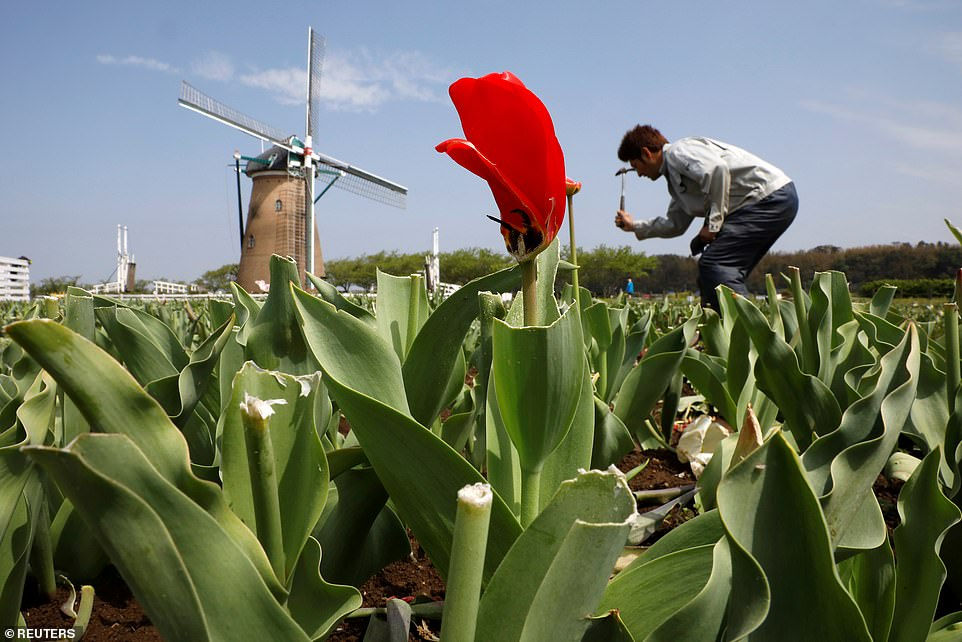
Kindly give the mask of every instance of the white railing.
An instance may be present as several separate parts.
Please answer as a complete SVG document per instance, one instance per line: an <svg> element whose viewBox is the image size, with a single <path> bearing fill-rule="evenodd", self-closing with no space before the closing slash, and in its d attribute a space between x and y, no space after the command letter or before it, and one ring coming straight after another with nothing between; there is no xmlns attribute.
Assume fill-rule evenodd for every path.
<svg viewBox="0 0 962 642"><path fill-rule="evenodd" d="M91 294L120 293L122 289L122 284L119 282L106 282L108 283L95 284L90 289Z"/></svg>
<svg viewBox="0 0 962 642"><path fill-rule="evenodd" d="M0 300L17 301L26 301L30 299L29 286L29 261L24 259L5 257L0 257Z"/></svg>
<svg viewBox="0 0 962 642"><path fill-rule="evenodd" d="M190 285L179 283L154 280L153 283L153 292L156 294L179 294L196 293L198 292L198 288L196 284L190 284Z"/></svg>

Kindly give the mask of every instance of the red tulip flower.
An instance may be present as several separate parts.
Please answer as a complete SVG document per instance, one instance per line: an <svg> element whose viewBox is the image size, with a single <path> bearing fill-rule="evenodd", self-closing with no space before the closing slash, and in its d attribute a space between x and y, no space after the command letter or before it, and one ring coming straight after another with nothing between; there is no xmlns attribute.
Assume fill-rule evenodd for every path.
<svg viewBox="0 0 962 642"><path fill-rule="evenodd" d="M488 182L500 212L500 218L488 216L500 224L507 249L519 262L529 260L550 244L559 230L565 214L566 181L563 154L549 114L543 103L510 71L477 78L463 78L450 85L449 93L460 117L466 139L449 139L436 146L437 151L446 153L456 162Z"/></svg>

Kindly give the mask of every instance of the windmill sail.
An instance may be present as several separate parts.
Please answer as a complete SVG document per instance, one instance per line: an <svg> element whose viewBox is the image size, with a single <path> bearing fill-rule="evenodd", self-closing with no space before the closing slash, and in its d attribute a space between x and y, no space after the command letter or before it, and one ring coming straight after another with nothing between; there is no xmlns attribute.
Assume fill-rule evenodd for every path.
<svg viewBox="0 0 962 642"><path fill-rule="evenodd" d="M180 105L228 125L256 138L290 149L288 136L278 129L249 117L234 109L201 92L185 81L182 81L181 94L178 101Z"/></svg>
<svg viewBox="0 0 962 642"><path fill-rule="evenodd" d="M333 186L343 190L375 201L384 204L403 209L406 204L407 188L357 167L322 154L314 154L317 158L318 172L336 177Z"/></svg>
<svg viewBox="0 0 962 642"><path fill-rule="evenodd" d="M317 135L318 129L318 118L320 98L321 77L325 50L325 39L317 34L309 27L308 87L307 96L307 135L313 137Z"/></svg>

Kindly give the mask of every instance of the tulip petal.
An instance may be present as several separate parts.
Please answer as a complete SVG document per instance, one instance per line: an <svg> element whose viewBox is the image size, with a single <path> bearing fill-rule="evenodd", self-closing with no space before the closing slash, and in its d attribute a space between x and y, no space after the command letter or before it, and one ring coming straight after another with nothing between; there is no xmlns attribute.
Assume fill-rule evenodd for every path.
<svg viewBox="0 0 962 642"><path fill-rule="evenodd" d="M489 163L497 168L502 177L509 177L520 202L532 205L527 211L534 225L544 230L543 245L547 245L555 237L563 219L565 203L565 178L563 153L556 137L550 116L543 103L512 74L505 72L501 74L490 74L481 78L463 78L451 85L449 92L458 111L466 137ZM502 219L507 221L506 212L502 208Z"/></svg>
<svg viewBox="0 0 962 642"><path fill-rule="evenodd" d="M510 250L511 244L509 237L512 231L523 234L529 228L534 228L525 244L528 253L537 246L548 245L540 240L532 245L533 237L539 235L543 238L547 231L535 220L525 220L519 212L532 212L536 210L515 185L487 158L469 141L462 139L450 139L437 145L435 150L447 154L457 163L488 182L501 213L502 231Z"/></svg>

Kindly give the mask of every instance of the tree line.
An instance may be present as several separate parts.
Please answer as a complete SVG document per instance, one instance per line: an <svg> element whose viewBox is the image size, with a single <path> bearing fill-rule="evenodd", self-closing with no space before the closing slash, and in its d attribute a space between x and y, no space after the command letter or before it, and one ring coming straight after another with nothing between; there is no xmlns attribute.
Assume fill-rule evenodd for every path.
<svg viewBox="0 0 962 642"><path fill-rule="evenodd" d="M751 291L761 293L765 291L765 273L771 273L775 279L776 287L782 288L786 285L779 275L788 273L789 266L798 267L805 287L809 286L815 273L832 270L844 272L854 291L862 292L863 286L870 290L886 282L894 284L897 279L903 283L900 292L906 291L909 281L952 280L962 265L962 247L956 244L919 242L918 244L898 243L847 248L825 245L802 251L772 252L766 255L752 273L746 283ZM657 267L636 281L636 291L659 293L689 291L697 290L697 262L695 258L675 255L656 255ZM945 287L943 283L933 287L939 291Z"/></svg>
<svg viewBox="0 0 962 642"><path fill-rule="evenodd" d="M908 280L951 280L962 265L962 247L956 244L920 242L916 244L899 243L848 248L825 245L802 251L768 253L746 282L751 291L765 292L764 274L770 273L776 278L776 287L783 288L784 282L778 277L792 266L800 268L805 288L809 286L815 272L834 270L844 272L855 289L873 282L893 282L901 279L904 290ZM610 296L622 290L629 276L634 281L636 293L693 292L697 290L697 260L693 257L667 254L649 256L633 247L601 245L591 250L578 248L579 282L598 296ZM394 274L407 274L424 270L424 254L403 254L395 252L380 252L353 258L331 260L326 263L328 281L340 287L354 284L367 289L376 282L375 268ZM510 256L482 248L467 248L440 255L441 281L461 284L500 268L510 266L514 260ZM570 278L562 270L558 281L567 282ZM570 255L567 247L562 247L562 257L568 259Z"/></svg>
<svg viewBox="0 0 962 642"><path fill-rule="evenodd" d="M816 271L838 270L845 273L854 291L877 286L879 282L903 281L902 292L906 290L908 280L951 280L962 265L962 247L956 244L919 242L915 245L904 243L847 248L825 245L802 251L768 253L747 281L748 288L757 293L765 292L764 275L769 272L775 276L777 288L786 285L778 276L792 266L799 267L806 289ZM697 263L696 258L676 255L648 255L631 246L600 246L590 250L578 248L579 282L597 296L611 296L621 291L630 277L634 281L636 294L697 291ZM395 275L405 275L424 271L426 253L381 252L326 261L327 281L344 290L352 286L368 289L376 284L376 269ZM505 253L482 248L464 248L440 254L441 281L460 284L513 264L514 260ZM206 291L229 291L229 282L236 276L237 264L229 264L205 273L195 281ZM64 276L45 279L31 286L32 295L63 291L69 285L84 286L78 277ZM571 276L561 270L558 281L567 282ZM569 259L568 247L562 247L562 258ZM145 288L149 282L137 282Z"/></svg>

